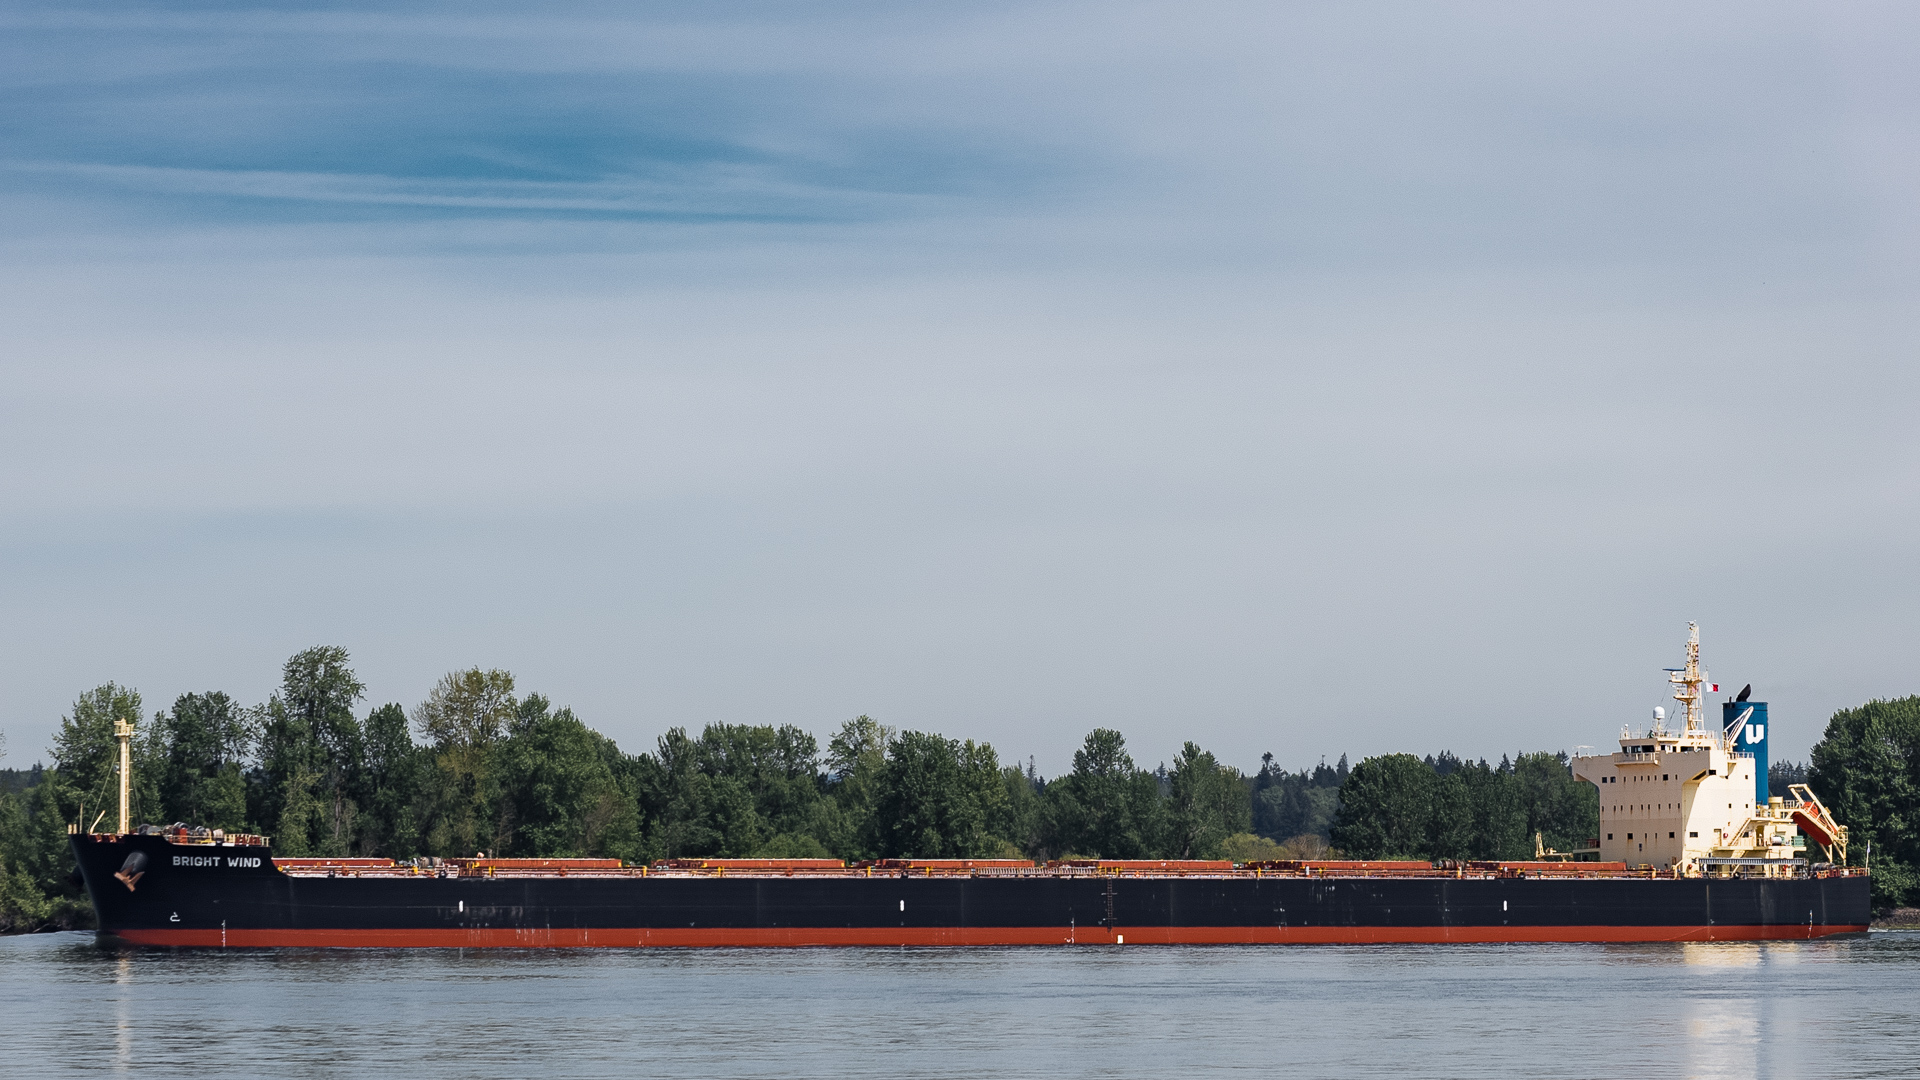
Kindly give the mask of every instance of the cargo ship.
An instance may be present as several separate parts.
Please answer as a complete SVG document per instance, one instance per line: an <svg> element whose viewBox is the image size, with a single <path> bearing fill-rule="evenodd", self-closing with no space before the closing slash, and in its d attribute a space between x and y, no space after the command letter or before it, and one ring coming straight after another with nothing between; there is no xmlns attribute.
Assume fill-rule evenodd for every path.
<svg viewBox="0 0 1920 1080"><path fill-rule="evenodd" d="M1764 760L1765 703L1729 702L1717 729L1705 725L1697 627L1690 634L1687 665L1669 672L1686 719L1670 732L1659 709L1651 726L1623 731L1618 753L1573 758L1572 770L1600 792L1600 835L1568 853L1536 849L1536 859L1505 862L1106 860L893 859L853 864L817 859L681 859L636 866L609 859L435 859L275 858L268 838L181 826L129 828L126 798L131 725L121 724L121 807L117 833L73 830L72 845L105 943L144 946L231 947L955 946L1346 943L1613 942L1803 939L1866 930L1870 915L1868 871L1845 865L1846 832L1805 785L1783 798L1769 798Z"/></svg>

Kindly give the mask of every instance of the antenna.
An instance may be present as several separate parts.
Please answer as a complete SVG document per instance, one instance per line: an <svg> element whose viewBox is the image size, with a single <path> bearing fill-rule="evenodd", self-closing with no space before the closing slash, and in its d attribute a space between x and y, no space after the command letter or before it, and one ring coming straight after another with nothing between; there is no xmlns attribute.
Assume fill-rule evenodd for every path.
<svg viewBox="0 0 1920 1080"><path fill-rule="evenodd" d="M1703 730L1702 704L1703 698L1701 687L1706 680L1699 667L1699 633L1697 623L1690 622L1686 667L1679 669L1668 669L1670 683L1676 687L1673 697L1685 706L1685 734L1696 734Z"/></svg>

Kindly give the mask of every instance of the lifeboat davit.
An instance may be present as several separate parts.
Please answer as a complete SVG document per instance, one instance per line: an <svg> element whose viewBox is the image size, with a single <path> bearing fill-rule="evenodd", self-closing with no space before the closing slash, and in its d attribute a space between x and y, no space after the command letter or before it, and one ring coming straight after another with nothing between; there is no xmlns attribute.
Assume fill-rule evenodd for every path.
<svg viewBox="0 0 1920 1080"><path fill-rule="evenodd" d="M1791 820L1800 830L1817 844L1823 847L1830 847L1836 842L1836 838L1820 820L1803 808L1794 812Z"/></svg>

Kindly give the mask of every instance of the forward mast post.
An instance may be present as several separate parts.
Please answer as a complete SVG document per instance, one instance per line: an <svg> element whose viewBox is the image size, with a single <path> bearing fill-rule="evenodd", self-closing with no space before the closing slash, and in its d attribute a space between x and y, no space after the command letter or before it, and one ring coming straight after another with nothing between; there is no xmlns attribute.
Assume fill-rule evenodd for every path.
<svg viewBox="0 0 1920 1080"><path fill-rule="evenodd" d="M130 831L130 741L135 726L128 721L116 720L113 732L118 743L119 757L118 809L118 835L127 835Z"/></svg>

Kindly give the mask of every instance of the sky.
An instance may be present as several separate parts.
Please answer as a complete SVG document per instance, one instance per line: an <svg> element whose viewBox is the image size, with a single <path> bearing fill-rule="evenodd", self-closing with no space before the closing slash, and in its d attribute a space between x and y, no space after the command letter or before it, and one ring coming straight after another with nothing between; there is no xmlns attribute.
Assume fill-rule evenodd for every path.
<svg viewBox="0 0 1920 1080"><path fill-rule="evenodd" d="M1478 756L1605 745L1650 716L1695 620L1713 677L1771 702L1773 758L1802 758L1836 708L1920 692L1920 247L1920 9L1900 4L965 3L41 4L0 3L0 766L30 765L79 693L110 679L141 691L149 713L197 690L264 702L289 655L317 643L347 648L374 704L417 704L449 670L498 666L637 753L672 726L792 722L824 738L851 716L978 740L1055 775L1092 727L1117 727L1149 767L1191 740L1245 769L1400 751Z"/></svg>

